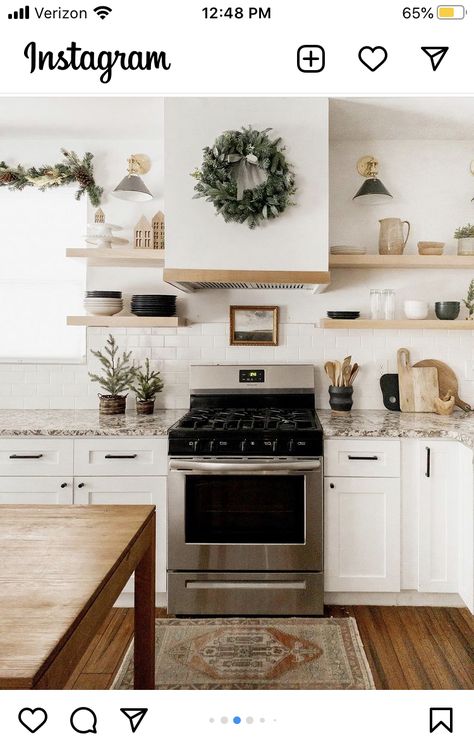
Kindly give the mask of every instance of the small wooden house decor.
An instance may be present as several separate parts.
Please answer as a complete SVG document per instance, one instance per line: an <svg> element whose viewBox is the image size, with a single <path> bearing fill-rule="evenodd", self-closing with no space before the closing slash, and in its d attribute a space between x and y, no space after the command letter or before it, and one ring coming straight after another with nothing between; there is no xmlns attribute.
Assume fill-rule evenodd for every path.
<svg viewBox="0 0 474 743"><path fill-rule="evenodd" d="M97 224L101 224L105 223L105 214L103 210L99 207L96 211L95 213L94 222Z"/></svg>
<svg viewBox="0 0 474 743"><path fill-rule="evenodd" d="M160 211L155 214L152 221L153 235L153 249L158 250L164 250L165 246L165 220L163 212Z"/></svg>
<svg viewBox="0 0 474 743"><path fill-rule="evenodd" d="M152 240L152 226L148 219L147 220L143 215L136 225L134 231L134 249L153 249Z"/></svg>

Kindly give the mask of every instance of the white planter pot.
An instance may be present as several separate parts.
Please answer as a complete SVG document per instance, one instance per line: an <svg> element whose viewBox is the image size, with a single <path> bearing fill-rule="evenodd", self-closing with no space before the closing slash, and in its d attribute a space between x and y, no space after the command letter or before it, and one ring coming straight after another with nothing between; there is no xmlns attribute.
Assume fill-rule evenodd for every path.
<svg viewBox="0 0 474 743"><path fill-rule="evenodd" d="M462 238L458 239L458 255L474 255L474 237L470 237L468 238Z"/></svg>

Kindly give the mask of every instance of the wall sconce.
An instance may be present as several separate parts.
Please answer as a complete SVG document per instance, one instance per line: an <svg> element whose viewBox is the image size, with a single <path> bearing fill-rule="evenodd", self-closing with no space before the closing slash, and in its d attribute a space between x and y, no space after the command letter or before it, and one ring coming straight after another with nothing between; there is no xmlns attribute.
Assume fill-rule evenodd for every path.
<svg viewBox="0 0 474 743"><path fill-rule="evenodd" d="M117 198L128 201L137 202L143 202L151 200L155 197L149 190L140 176L149 172L151 165L150 159L147 155L139 154L133 154L128 159L128 173L114 190L113 195Z"/></svg>
<svg viewBox="0 0 474 743"><path fill-rule="evenodd" d="M366 179L356 194L353 199L373 205L382 204L393 198L382 182L378 178L378 162L374 156L369 155L359 159L357 163L357 170L360 175Z"/></svg>

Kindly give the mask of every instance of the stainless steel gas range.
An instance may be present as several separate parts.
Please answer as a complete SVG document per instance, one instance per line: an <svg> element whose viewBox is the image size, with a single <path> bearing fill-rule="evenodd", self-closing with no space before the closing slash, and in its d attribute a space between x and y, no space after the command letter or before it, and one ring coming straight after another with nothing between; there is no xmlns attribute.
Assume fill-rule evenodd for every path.
<svg viewBox="0 0 474 743"><path fill-rule="evenodd" d="M168 540L168 611L178 615L315 615L323 613L323 432L315 411L314 370L311 365L220 366L191 366L191 402L189 412L169 430Z"/></svg>

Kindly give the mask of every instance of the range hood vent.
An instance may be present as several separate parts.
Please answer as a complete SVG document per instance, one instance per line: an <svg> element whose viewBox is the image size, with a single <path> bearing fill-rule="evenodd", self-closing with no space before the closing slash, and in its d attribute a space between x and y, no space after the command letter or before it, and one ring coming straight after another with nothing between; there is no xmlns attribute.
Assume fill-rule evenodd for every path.
<svg viewBox="0 0 474 743"><path fill-rule="evenodd" d="M303 290L314 292L318 290L320 286L330 284L330 273L322 271L317 272L305 271L268 271L222 270L171 269L165 269L163 275L164 281L185 292L192 292L200 290L219 289L240 289Z"/></svg>

